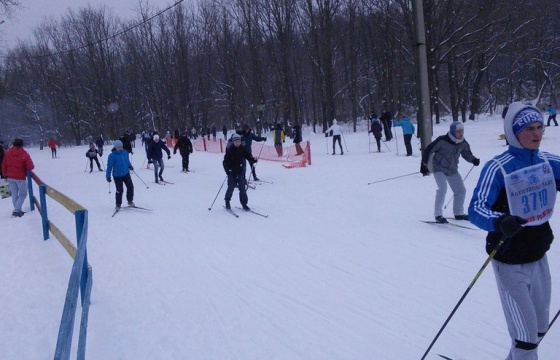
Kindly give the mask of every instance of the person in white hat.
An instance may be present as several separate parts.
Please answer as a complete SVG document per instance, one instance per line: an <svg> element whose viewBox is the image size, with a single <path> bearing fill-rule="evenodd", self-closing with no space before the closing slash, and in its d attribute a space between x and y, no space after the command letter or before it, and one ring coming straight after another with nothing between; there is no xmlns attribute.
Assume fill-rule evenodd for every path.
<svg viewBox="0 0 560 360"><path fill-rule="evenodd" d="M554 210L556 195L560 181L560 156L540 151L539 149L544 130L544 122L541 112L535 107L517 102L510 104L504 119L504 128L509 147L506 151L495 157L483 167L469 206L469 218L471 222L488 233L486 237L486 252L490 255L504 314L511 339L511 346L507 360L536 360L538 344L549 328L549 310L551 299L551 276L546 253L549 249L554 238L549 221Z"/></svg>

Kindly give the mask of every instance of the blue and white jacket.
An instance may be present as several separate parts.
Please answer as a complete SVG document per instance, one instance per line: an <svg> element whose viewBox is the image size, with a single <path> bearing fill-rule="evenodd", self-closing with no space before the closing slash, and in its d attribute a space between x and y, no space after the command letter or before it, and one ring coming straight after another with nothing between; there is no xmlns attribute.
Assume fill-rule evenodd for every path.
<svg viewBox="0 0 560 360"><path fill-rule="evenodd" d="M509 146L508 150L488 162L484 166L470 202L468 210L469 220L481 229L488 231L486 239L486 250L489 255L503 236L500 230L495 228L494 223L496 219L502 215L510 213L505 184L504 176L497 161L502 165L507 174L526 167L545 162L545 156L552 168L558 190L560 185L560 156L536 150L523 149L511 129L512 119L516 113L522 110L521 106L511 107L504 121L504 126ZM526 226L517 234L501 247L493 258L499 261L511 264L520 264L536 261L543 257L550 247L553 240L553 234L548 222L535 226Z"/></svg>

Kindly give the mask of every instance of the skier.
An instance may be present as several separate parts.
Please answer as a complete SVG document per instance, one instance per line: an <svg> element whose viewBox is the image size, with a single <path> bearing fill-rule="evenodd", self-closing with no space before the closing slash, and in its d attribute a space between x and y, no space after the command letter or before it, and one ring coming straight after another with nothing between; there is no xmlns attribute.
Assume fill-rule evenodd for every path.
<svg viewBox="0 0 560 360"><path fill-rule="evenodd" d="M186 130L182 132L175 145L173 153L174 155L177 153L177 149L179 149L180 154L182 158L182 172L189 172L189 155L193 153L193 147L191 142L188 136L188 132Z"/></svg>
<svg viewBox="0 0 560 360"><path fill-rule="evenodd" d="M159 181L164 182L162 175L164 168L163 155L162 150L166 152L169 160L171 158L169 149L162 140L160 142L160 138L157 134L153 136L153 140L149 146L148 153L148 163L154 163L154 168L155 182L159 184Z"/></svg>
<svg viewBox="0 0 560 360"><path fill-rule="evenodd" d="M243 125L241 130L237 132L242 138L242 142L246 150L252 155L252 141L263 142L267 140L267 137L262 137L255 135L248 124ZM255 181L259 181L259 180L256 174L255 166L251 165L252 176Z"/></svg>
<svg viewBox="0 0 560 360"><path fill-rule="evenodd" d="M128 133L123 133L119 138L123 145L123 149L127 151L127 153L132 154L133 154L132 148L132 144L130 140L130 137Z"/></svg>
<svg viewBox="0 0 560 360"><path fill-rule="evenodd" d="M560 182L560 156L539 151L544 131L544 120L539 110L535 107L514 101L509 107L504 120L504 127L509 146L505 152L496 156L483 167L469 207L469 220L483 230L489 231L486 237L486 250L488 254L494 253L492 263L503 310L511 339L511 346L507 360L536 360L539 341L547 331L549 326L549 308L551 300L551 275L546 254L554 238L549 221L552 215ZM526 199L538 199L534 203ZM504 240L503 246L497 247Z"/></svg>
<svg viewBox="0 0 560 360"><path fill-rule="evenodd" d="M382 110L382 114L379 119L381 122L383 126L385 137L385 141L389 141L393 138L391 129L392 121L393 116L392 116L391 112L385 108Z"/></svg>
<svg viewBox="0 0 560 360"><path fill-rule="evenodd" d="M55 138L51 138L49 142L48 141L48 145L51 150L52 159L57 157L57 148L58 144L57 144L56 140L53 139Z"/></svg>
<svg viewBox="0 0 560 360"><path fill-rule="evenodd" d="M120 210L122 202L123 191L124 189L123 184L127 186L126 197L128 206L135 206L133 201L134 193L134 186L129 172L134 169L129 160L128 152L123 150L123 144L121 140L115 140L113 144L113 149L107 160L106 179L110 184L112 175L115 182L116 193L115 193L116 211Z"/></svg>
<svg viewBox="0 0 560 360"><path fill-rule="evenodd" d="M333 151L332 155L335 155L335 145L338 140L339 148L340 146L341 155L343 155L343 149L341 143L342 128L337 124L337 120L333 118L333 123L325 132L325 134L329 133L331 130L333 134L333 141L332 143Z"/></svg>
<svg viewBox="0 0 560 360"><path fill-rule="evenodd" d="M377 148L377 152L381 152L381 147L382 127L380 122L376 117L372 117L371 120L371 124L370 131L373 135L376 141Z"/></svg>
<svg viewBox="0 0 560 360"><path fill-rule="evenodd" d="M27 196L27 172L34 169L34 165L30 156L23 148L23 139L17 138L13 141L13 145L6 153L2 165L2 174L7 178L14 208L12 216L17 217L21 217L25 214L22 210L22 206Z"/></svg>
<svg viewBox="0 0 560 360"><path fill-rule="evenodd" d="M237 186L239 190L239 196L240 202L244 210L249 211L248 202L248 197L246 191L246 182L244 170L245 168L245 159L252 165L257 162L245 147L241 146L241 136L236 133L232 135L233 146L227 148L224 156L223 167L227 175L228 185L225 195L225 205L226 209L231 209L230 201L232 197L234 189Z"/></svg>
<svg viewBox="0 0 560 360"><path fill-rule="evenodd" d="M394 121L393 123L394 127L399 126L403 128L403 134L405 146L407 154L406 156L411 156L412 154L412 148L411 143L412 135L413 137L415 131L415 127L414 125L409 118L405 115L403 115L400 121Z"/></svg>
<svg viewBox="0 0 560 360"><path fill-rule="evenodd" d="M546 109L546 110L549 114L549 116L547 122L547 126L550 126L551 119L554 122L555 126L559 126L558 125L556 118L556 115L557 113L554 105L551 104L550 103Z"/></svg>
<svg viewBox="0 0 560 360"><path fill-rule="evenodd" d="M276 128L275 129L271 131L271 135L274 141L274 145L278 155L278 157L282 157L283 155L283 147L282 145L285 141L285 134L282 128L281 124L276 124Z"/></svg>
<svg viewBox="0 0 560 360"><path fill-rule="evenodd" d="M99 171L103 171L101 168L99 161L97 157L98 153L101 157L102 156L100 152L95 148L95 144L91 142L89 150L88 148L85 155L89 158L90 162L90 173L92 172L93 168L93 161L95 161Z"/></svg>
<svg viewBox="0 0 560 360"><path fill-rule="evenodd" d="M102 156L103 152L104 148L103 150L104 144L105 142L103 137L101 133L96 140L95 144L96 144L98 151L100 156Z"/></svg>
<svg viewBox="0 0 560 360"><path fill-rule="evenodd" d="M466 194L466 190L462 178L458 171L459 155L475 166L480 165L480 160L473 155L471 151L470 146L464 138L464 125L458 121L454 121L450 126L450 131L445 135L440 136L426 147L427 148L423 151L420 172L425 176L430 175L430 167L429 163L431 163L435 180L437 185L436 195L434 209L435 221L439 223L448 223L447 219L443 216L443 207L448 183L454 193L453 202L453 210L456 220L469 220L468 216L464 212L464 202Z"/></svg>
<svg viewBox="0 0 560 360"><path fill-rule="evenodd" d="M302 141L302 129L300 124L296 121L293 126L293 141L295 145L296 151L296 156L302 155L304 152L300 144Z"/></svg>

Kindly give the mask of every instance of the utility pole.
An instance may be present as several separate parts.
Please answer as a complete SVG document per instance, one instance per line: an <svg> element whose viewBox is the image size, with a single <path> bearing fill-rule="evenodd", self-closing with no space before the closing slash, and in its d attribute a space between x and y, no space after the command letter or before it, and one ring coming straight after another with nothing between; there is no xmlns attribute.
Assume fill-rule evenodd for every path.
<svg viewBox="0 0 560 360"><path fill-rule="evenodd" d="M416 56L417 78L418 119L419 135L421 142L421 150L425 149L432 139L433 131L430 103L430 97L428 77L428 70L426 46L426 41L423 8L423 0L413 0L413 13L415 29L415 44Z"/></svg>

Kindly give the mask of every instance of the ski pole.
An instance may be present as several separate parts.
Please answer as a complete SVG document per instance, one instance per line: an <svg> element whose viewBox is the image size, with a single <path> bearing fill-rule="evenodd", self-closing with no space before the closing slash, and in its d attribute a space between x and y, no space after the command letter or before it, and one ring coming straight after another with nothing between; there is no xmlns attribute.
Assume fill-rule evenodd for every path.
<svg viewBox="0 0 560 360"><path fill-rule="evenodd" d="M256 180L255 175L255 163L251 164L251 173L253 176L253 180L257 181ZM262 144L261 148L257 157L257 160L259 160L263 149L264 149L264 144Z"/></svg>
<svg viewBox="0 0 560 360"><path fill-rule="evenodd" d="M101 163L103 166L104 169L105 167L105 166L102 156L100 156Z"/></svg>
<svg viewBox="0 0 560 360"><path fill-rule="evenodd" d="M397 136L397 132L395 128L393 127L394 132L394 136L396 145L396 154L398 157L399 153L398 140Z"/></svg>
<svg viewBox="0 0 560 360"><path fill-rule="evenodd" d="M559 316L560 314L560 309L553 318L549 325L547 329L547 334L548 332L551 328L554 323ZM546 334L546 333L545 333L538 342L539 345L540 343L543 339Z"/></svg>
<svg viewBox="0 0 560 360"><path fill-rule="evenodd" d="M149 187L140 177L135 171L132 171L140 180L146 187L148 190L149 188Z"/></svg>
<svg viewBox="0 0 560 360"><path fill-rule="evenodd" d="M328 135L329 134L325 133L325 139L326 143L327 155L329 154L328 143Z"/></svg>
<svg viewBox="0 0 560 360"><path fill-rule="evenodd" d="M474 166L474 164L469 171L462 180L464 182L471 172L473 170ZM455 195L453 194L452 196L446 204L445 203L444 209L446 209L449 204L454 197Z"/></svg>
<svg viewBox="0 0 560 360"><path fill-rule="evenodd" d="M109 191L108 193L111 194L111 183L109 182L108 181Z"/></svg>
<svg viewBox="0 0 560 360"><path fill-rule="evenodd" d="M368 154L372 153L371 152L371 142L369 134L369 130L368 133Z"/></svg>
<svg viewBox="0 0 560 360"><path fill-rule="evenodd" d="M427 355L455 313L474 285L483 272L487 266L504 243L508 238L506 235L503 235L486 260L458 302L438 332L421 359L424 360Z"/></svg>
<svg viewBox="0 0 560 360"><path fill-rule="evenodd" d="M211 210L218 196L221 191L221 189L222 189L225 182L228 177L227 174L219 189L211 205L208 209L209 210Z"/></svg>
<svg viewBox="0 0 560 360"><path fill-rule="evenodd" d="M87 172L88 162L88 160L86 160L86 166L84 172Z"/></svg>
<svg viewBox="0 0 560 360"><path fill-rule="evenodd" d="M386 146L390 153L391 152L392 152L390 148L388 146L385 141L382 141L385 146Z"/></svg>
<svg viewBox="0 0 560 360"><path fill-rule="evenodd" d="M382 182L391 180L408 176L414 175L420 172L418 171L416 172L415 172L407 174L394 177L381 180L373 182L369 182L368 185L369 185Z"/></svg>
<svg viewBox="0 0 560 360"><path fill-rule="evenodd" d="M343 141L345 146L346 152L348 152L347 146L343 133L341 133Z"/></svg>

